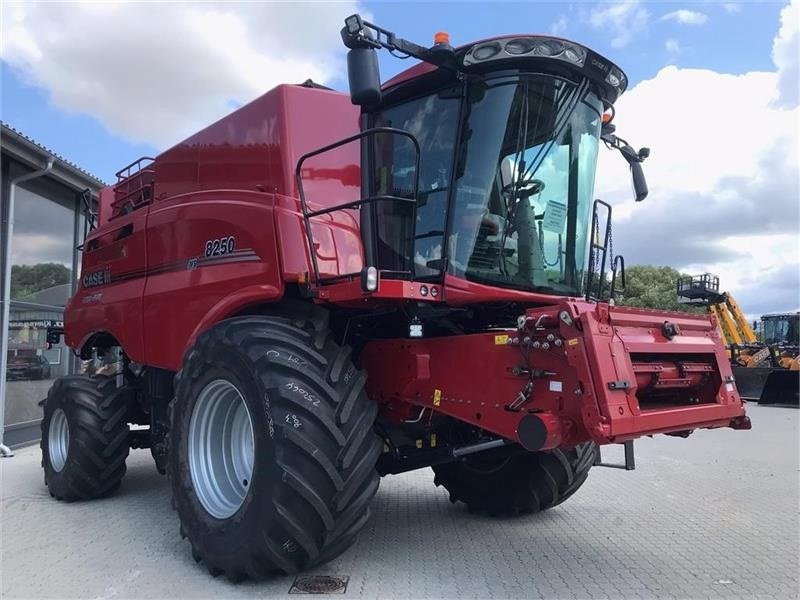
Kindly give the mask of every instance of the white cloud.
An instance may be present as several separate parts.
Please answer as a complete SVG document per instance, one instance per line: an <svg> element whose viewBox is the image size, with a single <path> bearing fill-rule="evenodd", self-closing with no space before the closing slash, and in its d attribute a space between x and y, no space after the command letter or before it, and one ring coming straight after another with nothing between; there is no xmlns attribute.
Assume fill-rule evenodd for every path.
<svg viewBox="0 0 800 600"><path fill-rule="evenodd" d="M558 20L551 25L550 29L550 33L553 35L558 36L562 34L566 31L568 23L566 16L562 14L559 16Z"/></svg>
<svg viewBox="0 0 800 600"><path fill-rule="evenodd" d="M737 3L731 2L725 2L727 3L722 3L722 7L727 13L732 14L741 12L741 5Z"/></svg>
<svg viewBox="0 0 800 600"><path fill-rule="evenodd" d="M600 5L591 10L588 16L588 22L594 28L600 30L609 30L612 36L611 46L615 48L622 48L629 44L637 34L646 29L649 19L649 11L637 0L623 0Z"/></svg>
<svg viewBox="0 0 800 600"><path fill-rule="evenodd" d="M800 4L798 0L794 0L781 10L781 23L779 31L773 43L772 56L774 62L778 68L778 97L776 101L777 105L791 107L796 106L800 101L800 79L798 65L800 58Z"/></svg>
<svg viewBox="0 0 800 600"><path fill-rule="evenodd" d="M800 115L796 99L793 106L774 106L781 81L780 68L770 72L752 72L736 75L670 66L662 69L651 79L640 82L617 102L617 133L637 145L652 147L651 157L643 164L651 193L643 203L635 205L630 198L630 176L623 160L615 153L602 151L595 195L615 204L615 248L625 253L627 264L668 264L689 273L717 272L723 287L733 292L748 314L797 309L800 304L797 274L800 269L800 178L798 174L798 126ZM766 277L785 282L780 286L766 287Z"/></svg>
<svg viewBox="0 0 800 600"><path fill-rule="evenodd" d="M678 40L673 38L670 38L665 41L665 49L668 53L672 54L676 54L680 53L681 49L680 44Z"/></svg>
<svg viewBox="0 0 800 600"><path fill-rule="evenodd" d="M343 48L339 34L344 17L359 10L355 1L336 3L218 3L88 3L6 4L2 28L2 58L29 82L48 91L53 104L61 110L92 115L114 133L163 148L282 82L301 82L310 77L322 84L342 75Z"/></svg>
<svg viewBox="0 0 800 600"><path fill-rule="evenodd" d="M708 19L707 15L701 12L684 9L680 9L666 14L661 17L661 20L671 20L681 24L690 25L700 25L706 23Z"/></svg>

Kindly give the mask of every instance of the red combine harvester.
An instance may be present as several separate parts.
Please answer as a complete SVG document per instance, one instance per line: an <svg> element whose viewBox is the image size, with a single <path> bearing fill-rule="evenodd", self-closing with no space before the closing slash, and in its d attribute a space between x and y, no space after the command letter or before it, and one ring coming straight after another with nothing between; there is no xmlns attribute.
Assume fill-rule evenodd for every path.
<svg viewBox="0 0 800 600"><path fill-rule="evenodd" d="M106 496L120 485L129 448L150 448L158 470L170 474L175 508L195 559L234 580L302 570L335 557L351 544L367 519L380 476L429 466L454 500L493 514L544 510L563 502L583 484L601 446L661 432L684 436L696 428L750 428L713 318L613 306L617 279L624 280L624 263L617 257L607 286L606 259L611 207L591 198L599 143L618 149L631 166L637 201L648 193L640 165L647 155L614 136L613 105L628 83L621 70L585 46L552 37L521 35L495 38L453 49L442 33L431 48L419 47L353 15L341 32L348 51L350 96L313 84L280 86L153 159L141 159L119 173L119 183L101 194L99 224L84 241L81 285L65 311L65 340L83 359L103 360L105 374L69 376L56 381L44 404L42 447L46 483L52 495L64 501ZM376 49L419 58L420 63L381 86Z"/></svg>

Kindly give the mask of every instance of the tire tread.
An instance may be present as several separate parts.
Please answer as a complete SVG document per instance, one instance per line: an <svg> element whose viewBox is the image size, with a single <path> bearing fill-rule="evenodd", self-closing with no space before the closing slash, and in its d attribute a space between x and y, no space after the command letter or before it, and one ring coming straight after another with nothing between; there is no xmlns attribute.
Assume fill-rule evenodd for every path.
<svg viewBox="0 0 800 600"><path fill-rule="evenodd" d="M234 557L218 555L187 525L174 466L171 473L178 512L195 556L216 571L258 579L277 573L292 574L331 559L350 546L369 517L369 503L377 491L379 479L375 466L383 444L372 428L378 407L367 398L364 388L366 376L352 365L350 347L337 345L327 331L327 311L301 303L278 315L237 317L223 321L199 336L194 347L187 353L183 368L176 376L176 400L171 408L176 417L180 407L175 406L204 375L204 358L214 347L225 346L225 351L237 352L238 360L246 360L253 375L270 400L274 428L275 464L279 472L271 495L254 501L269 503L275 516L270 525L254 532L244 551ZM294 382L320 401L317 406L285 386L287 382ZM283 414L295 414L303 424L297 428L281 420ZM344 377L352 370L353 376Z"/></svg>

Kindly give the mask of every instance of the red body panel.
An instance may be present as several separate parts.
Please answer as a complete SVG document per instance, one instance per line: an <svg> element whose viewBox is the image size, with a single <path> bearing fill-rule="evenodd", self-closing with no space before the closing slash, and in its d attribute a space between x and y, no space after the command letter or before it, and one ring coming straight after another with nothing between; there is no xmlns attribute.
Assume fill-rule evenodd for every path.
<svg viewBox="0 0 800 600"><path fill-rule="evenodd" d="M294 169L300 155L357 132L359 112L346 95L325 89L282 85L159 155L147 169L152 192L130 214L120 214L120 201L141 187L142 176L135 173L114 188L101 191L99 227L88 237L82 273L91 277L80 285L65 314L67 343L78 350L97 332L109 333L120 343L132 360L171 370L179 369L185 352L200 331L249 306L282 298L285 281L294 281L309 271L310 258L299 205ZM308 162L304 178L307 198L313 210L356 198L360 195L360 148L356 143ZM356 211L342 211L314 219L313 227L322 273L333 275L360 270L364 261ZM236 250L215 256L205 257L206 242L234 237Z"/></svg>
<svg viewBox="0 0 800 600"><path fill-rule="evenodd" d="M166 369L179 370L187 344L197 327L220 303L231 308L242 305L242 289L255 289L261 292L254 302L274 300L283 295L283 282L277 253L276 236L272 214L273 195L264 193L225 190L203 192L156 201L150 207L147 241L150 259L144 294L144 315L145 363ZM236 241L235 251L215 257L204 257L203 241L232 235ZM233 303L231 296L241 300Z"/></svg>
<svg viewBox="0 0 800 600"><path fill-rule="evenodd" d="M147 220L147 210L141 210L116 218L111 222L94 230L87 238L84 245L80 286L65 308L65 332L67 344L74 348L81 348L95 333L104 332L110 334L123 346L133 361L144 361L142 302L147 264L146 226Z"/></svg>

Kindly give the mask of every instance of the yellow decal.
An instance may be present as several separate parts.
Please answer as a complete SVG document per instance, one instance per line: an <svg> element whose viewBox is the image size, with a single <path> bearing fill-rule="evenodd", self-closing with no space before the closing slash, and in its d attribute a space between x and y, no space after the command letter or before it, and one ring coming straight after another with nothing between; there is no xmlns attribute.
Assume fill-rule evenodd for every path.
<svg viewBox="0 0 800 600"><path fill-rule="evenodd" d="M577 338L573 338L573 339L568 340L568 344L571 346L577 345L578 344L578 340Z"/></svg>
<svg viewBox="0 0 800 600"><path fill-rule="evenodd" d="M440 389L435 389L434 392L433 405L436 406L440 406L441 402L442 393Z"/></svg>
<svg viewBox="0 0 800 600"><path fill-rule="evenodd" d="M423 446L423 440L421 439L417 439L416 442L416 447L417 449L421 449Z"/></svg>
<svg viewBox="0 0 800 600"><path fill-rule="evenodd" d="M430 446L431 448L435 448L437 443L437 437L435 433L431 433L433 434L430 434Z"/></svg>
<svg viewBox="0 0 800 600"><path fill-rule="evenodd" d="M495 335L494 339L495 345L507 345L508 343L509 335L505 334L501 334L503 335Z"/></svg>

